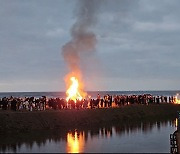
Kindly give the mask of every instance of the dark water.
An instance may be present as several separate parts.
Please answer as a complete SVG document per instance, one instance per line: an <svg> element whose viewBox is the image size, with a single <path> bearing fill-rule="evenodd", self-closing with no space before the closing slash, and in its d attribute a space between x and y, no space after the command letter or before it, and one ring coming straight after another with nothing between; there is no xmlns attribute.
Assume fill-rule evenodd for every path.
<svg viewBox="0 0 180 154"><path fill-rule="evenodd" d="M114 95L123 94L127 95L136 94L151 94L155 96L159 95L168 96L172 96L178 94L176 93L180 93L180 90L175 90L177 91L87 91L88 95L92 96L92 98L96 98L97 94L100 94L102 96L107 94ZM66 97L65 92L6 92L2 93L1 91L0 96L0 98L4 97L8 97L12 96L17 97L28 97L32 96L37 97L45 96L50 97L59 97L64 98Z"/></svg>
<svg viewBox="0 0 180 154"><path fill-rule="evenodd" d="M64 152L99 152L103 153L112 152L114 153L119 152L123 152L127 153L131 152L138 153L142 152L166 153L170 153L170 143L169 138L170 134L176 131L175 120L167 120L165 121L141 122L133 122L124 124L120 124L112 126L108 126L78 129L68 130L64 130L38 131L29 133L13 134L1 134L0 143L0 152L16 152L20 153L35 152L47 152L51 153Z"/></svg>

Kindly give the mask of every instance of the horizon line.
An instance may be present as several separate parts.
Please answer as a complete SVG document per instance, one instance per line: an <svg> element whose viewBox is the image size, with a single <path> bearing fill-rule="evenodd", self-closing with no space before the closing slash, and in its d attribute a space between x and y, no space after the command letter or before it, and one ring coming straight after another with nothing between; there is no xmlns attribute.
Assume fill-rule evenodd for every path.
<svg viewBox="0 0 180 154"><path fill-rule="evenodd" d="M180 90L88 90L85 92L134 92L149 91L180 91ZM51 93L56 92L54 93L59 92L67 92L65 91L4 91L6 92L0 91L0 93L41 93L45 92L46 93L51 92L49 93L53 92Z"/></svg>

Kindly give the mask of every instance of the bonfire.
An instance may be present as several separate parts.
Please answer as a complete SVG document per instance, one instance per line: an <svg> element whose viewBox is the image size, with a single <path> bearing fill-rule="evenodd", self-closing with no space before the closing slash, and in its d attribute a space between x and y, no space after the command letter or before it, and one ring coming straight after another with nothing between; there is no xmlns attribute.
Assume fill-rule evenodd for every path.
<svg viewBox="0 0 180 154"><path fill-rule="evenodd" d="M76 103L77 100L81 100L80 101L84 98L86 97L86 92L84 92L83 87L83 83L80 79L80 77L76 76L77 77L70 75L67 76L65 81L66 81L67 88L66 95L67 95L66 99L67 103L69 100L73 100Z"/></svg>

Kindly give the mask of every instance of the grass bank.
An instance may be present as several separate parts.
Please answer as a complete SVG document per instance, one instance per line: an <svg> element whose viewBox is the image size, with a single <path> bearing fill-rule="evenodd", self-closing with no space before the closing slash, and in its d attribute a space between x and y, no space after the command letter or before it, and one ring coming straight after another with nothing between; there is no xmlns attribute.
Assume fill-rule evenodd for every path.
<svg viewBox="0 0 180 154"><path fill-rule="evenodd" d="M4 111L0 111L0 132L15 131L13 130L20 131L35 130L40 129L38 130L45 129L50 129L80 127L92 127L93 125L112 124L121 123L129 121L151 120L154 119L164 119L175 118L177 115L177 111L180 111L180 105L166 104L162 104L158 105L148 105L150 106L142 105L136 105L126 106L119 108L97 109L75 110L61 110L53 111L55 110L44 111L22 112Z"/></svg>

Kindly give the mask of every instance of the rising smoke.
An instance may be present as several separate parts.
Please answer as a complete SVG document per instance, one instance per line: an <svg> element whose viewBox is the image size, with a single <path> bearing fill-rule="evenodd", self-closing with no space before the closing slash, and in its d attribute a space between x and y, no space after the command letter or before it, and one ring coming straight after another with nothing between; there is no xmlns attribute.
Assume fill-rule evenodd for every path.
<svg viewBox="0 0 180 154"><path fill-rule="evenodd" d="M86 53L88 53L88 54L95 51L96 43L97 42L95 33L92 30L92 28L96 22L96 13L98 4L96 3L100 3L96 0L79 0L78 3L78 9L77 18L75 23L72 27L71 29L71 33L72 39L67 43L63 46L62 51L63 56L69 67L70 71L75 73L75 75L78 71L79 73L81 72L80 70L81 60Z"/></svg>

